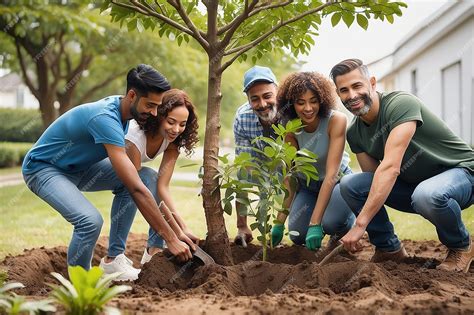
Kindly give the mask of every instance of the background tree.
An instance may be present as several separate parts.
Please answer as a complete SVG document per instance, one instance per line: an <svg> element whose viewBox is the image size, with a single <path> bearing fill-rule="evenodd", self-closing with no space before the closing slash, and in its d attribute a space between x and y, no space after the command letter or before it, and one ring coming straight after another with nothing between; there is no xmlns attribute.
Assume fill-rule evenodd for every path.
<svg viewBox="0 0 474 315"><path fill-rule="evenodd" d="M148 63L164 73L173 85L186 90L192 98L201 113L206 111L207 94L201 92L208 87L206 77L202 75L207 69L207 56L196 42L178 47L178 41L163 40L153 34L151 30L145 30L137 24L126 24L131 30L136 29L142 32L130 32L116 23L112 23L109 16L100 15L96 5L92 2L80 0L58 1L36 0L0 1L0 67L20 73L25 84L39 101L44 127L48 126L56 117L76 105L100 99L105 95L124 94L124 83L126 71L140 63ZM226 72L222 89L226 96L221 122L226 126L231 126L236 106L244 103L244 96L236 82L241 82L243 73L250 65L250 61L235 65ZM271 65L276 74L285 72L293 68L297 61L291 56L274 54L262 60L263 64ZM231 128L226 128L225 137L232 137ZM205 115L200 115L201 125L204 125Z"/></svg>
<svg viewBox="0 0 474 315"><path fill-rule="evenodd" d="M405 3L383 0L329 1L283 0L270 1L248 0L243 1L237 0L220 1L216 0L166 0L133 0L127 1L107 0L102 7L103 11L110 12L113 21L125 24L130 28L142 28L156 30L159 36L175 40L179 43L188 42L192 37L207 54L208 62L207 114L204 147L204 171L202 195L208 230L207 244L209 253L221 264L231 264L232 260L228 238L224 223L217 173L219 146L221 91L222 76L225 70L237 60L244 61L250 57L254 63L267 54L291 52L294 56L307 52L314 43L312 36L316 36L323 17L330 17L334 26L342 19L349 27L355 20L361 27L367 28L369 18L386 19L392 24L395 15L402 15L400 7L406 7Z"/></svg>

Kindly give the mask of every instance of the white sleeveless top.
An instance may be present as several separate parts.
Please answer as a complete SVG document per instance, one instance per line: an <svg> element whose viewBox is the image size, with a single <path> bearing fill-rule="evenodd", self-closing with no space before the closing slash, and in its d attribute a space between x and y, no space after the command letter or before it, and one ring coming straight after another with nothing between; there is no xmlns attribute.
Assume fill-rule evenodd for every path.
<svg viewBox="0 0 474 315"><path fill-rule="evenodd" d="M162 143L159 149L156 154L152 157L148 157L146 151L146 145L147 141L145 133L134 119L131 119L129 125L128 131L124 138L131 142L136 146L139 151L141 155L141 162L148 162L153 160L160 154L164 152L167 148L170 142L165 138L164 138Z"/></svg>

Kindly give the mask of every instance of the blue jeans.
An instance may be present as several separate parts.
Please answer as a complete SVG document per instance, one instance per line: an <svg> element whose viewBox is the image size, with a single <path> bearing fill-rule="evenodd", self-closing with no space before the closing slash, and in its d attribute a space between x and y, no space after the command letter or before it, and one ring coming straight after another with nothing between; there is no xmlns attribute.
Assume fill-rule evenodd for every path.
<svg viewBox="0 0 474 315"><path fill-rule="evenodd" d="M288 227L289 231L297 231L299 235L290 235L290 238L293 243L300 245L305 244L306 236L310 221L319 193L321 182L317 185L314 181L309 189L304 183L300 184L290 208ZM321 224L325 234L341 236L347 233L351 228L355 221L355 217L351 210L342 197L340 193L340 184L336 184L331 195L330 199L323 216ZM349 168L347 173L351 173Z"/></svg>
<svg viewBox="0 0 474 315"><path fill-rule="evenodd" d="M439 239L446 247L453 249L466 248L469 244L469 234L461 218L461 210L467 208L473 204L473 194L474 176L465 168L453 168L416 184L406 183L398 178L385 204L397 210L421 215L433 224L436 228ZM354 213L358 215L365 203L369 193L374 174L366 172L344 176L340 183L342 196ZM377 213L367 227L370 242L379 249L386 251L394 251L400 249L400 242L394 231L393 225L389 220L385 207L382 207Z"/></svg>
<svg viewBox="0 0 474 315"><path fill-rule="evenodd" d="M80 191L98 191L111 190L115 196L112 204L111 215L111 223L108 256L113 257L125 252L126 242L137 208L128 191L117 176L108 158L94 164L85 171L72 173L66 172L53 166L48 166L33 174L23 175L28 188L45 201L75 227L68 250L68 265L72 266L79 265L86 269L90 269L93 252L103 224L103 219L98 211L84 196ZM152 191L156 191L156 172L149 168L142 168L139 174L145 185ZM150 189L153 182L155 187Z"/></svg>

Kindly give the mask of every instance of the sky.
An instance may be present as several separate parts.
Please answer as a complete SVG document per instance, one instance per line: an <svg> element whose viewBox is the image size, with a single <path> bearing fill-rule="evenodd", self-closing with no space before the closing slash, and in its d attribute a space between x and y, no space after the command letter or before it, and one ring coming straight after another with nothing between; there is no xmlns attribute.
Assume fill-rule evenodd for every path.
<svg viewBox="0 0 474 315"><path fill-rule="evenodd" d="M393 24L376 20L369 20L369 26L366 32L355 22L349 29L341 20L339 24L333 28L329 18L324 19L320 28L319 36L315 37L315 44L308 56L301 56L299 59L307 62L302 68L303 71L318 71L328 76L332 66L345 59L350 58L358 58L362 60L367 64L393 52L397 45L408 33L414 29L429 16L449 1L455 0L404 0L408 7L402 10L403 14L401 17L395 16L395 20Z"/></svg>

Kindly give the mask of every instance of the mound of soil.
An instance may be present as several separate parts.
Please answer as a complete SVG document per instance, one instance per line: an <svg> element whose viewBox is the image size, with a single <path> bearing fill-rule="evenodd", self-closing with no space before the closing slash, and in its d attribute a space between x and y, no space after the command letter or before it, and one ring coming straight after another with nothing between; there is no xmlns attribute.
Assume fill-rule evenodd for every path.
<svg viewBox="0 0 474 315"><path fill-rule="evenodd" d="M263 314L276 313L280 314L299 313L343 314L347 313L362 314L380 313L411 314L474 314L474 265L467 274L439 271L434 268L446 254L445 248L435 241L416 242L407 240L404 244L411 257L401 264L390 262L376 264L369 262L373 250L367 242L364 250L355 256L346 254L335 257L332 262L322 267L317 264L318 256L300 246L283 246L269 252L268 262L261 262L261 247L251 244L245 248L232 245L232 250L235 266L212 265L202 266L195 263L177 264L161 254L155 255L150 262L143 266L138 280L131 284L133 289L112 302L119 308L133 312L198 314L254 312ZM66 275L66 247L57 247L50 249L41 248L24 251L23 255L6 257L0 265L8 270L8 280L22 282L27 287L18 293L42 297L50 291L45 283L55 283L49 272L55 271ZM146 235L130 235L126 255L132 259L137 267L145 244ZM107 238L101 238L94 255L93 264L97 265L106 252Z"/></svg>

